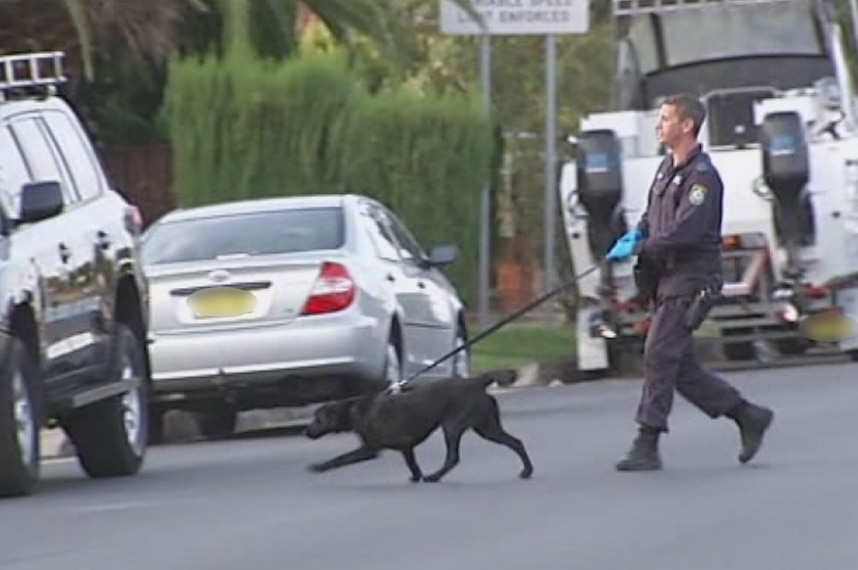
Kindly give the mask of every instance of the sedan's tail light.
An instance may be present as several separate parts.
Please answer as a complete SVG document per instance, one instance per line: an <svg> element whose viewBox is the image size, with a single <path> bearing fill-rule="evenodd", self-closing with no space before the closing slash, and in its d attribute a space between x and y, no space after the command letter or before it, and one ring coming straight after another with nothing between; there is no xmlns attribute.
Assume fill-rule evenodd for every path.
<svg viewBox="0 0 858 570"><path fill-rule="evenodd" d="M302 312L303 315L315 315L336 312L348 308L353 302L356 296L356 288L354 282L345 266L332 262L324 262L320 273L312 289Z"/></svg>
<svg viewBox="0 0 858 570"><path fill-rule="evenodd" d="M139 236L142 232L144 223L142 214L139 208L135 205L131 205L126 208L125 213L124 222L127 230L134 236Z"/></svg>

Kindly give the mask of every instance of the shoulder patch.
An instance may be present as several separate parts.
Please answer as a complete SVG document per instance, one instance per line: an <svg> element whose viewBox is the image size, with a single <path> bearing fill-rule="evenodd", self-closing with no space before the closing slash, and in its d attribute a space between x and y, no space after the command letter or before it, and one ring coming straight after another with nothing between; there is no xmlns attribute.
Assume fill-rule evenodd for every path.
<svg viewBox="0 0 858 570"><path fill-rule="evenodd" d="M707 187L703 185L698 183L692 185L689 191L689 201L692 205L697 206L701 205L704 201L708 191Z"/></svg>
<svg viewBox="0 0 858 570"><path fill-rule="evenodd" d="M703 160L699 160L695 166L695 171L700 172L707 172L711 170L711 166L708 162L708 161Z"/></svg>

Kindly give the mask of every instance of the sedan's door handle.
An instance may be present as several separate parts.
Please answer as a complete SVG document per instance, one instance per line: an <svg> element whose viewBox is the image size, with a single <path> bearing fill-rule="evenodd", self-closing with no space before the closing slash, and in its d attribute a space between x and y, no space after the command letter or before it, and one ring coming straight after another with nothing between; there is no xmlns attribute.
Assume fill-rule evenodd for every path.
<svg viewBox="0 0 858 570"><path fill-rule="evenodd" d="M99 230L96 235L97 236L96 241L97 245L102 249L105 250L109 248L111 244L108 234L106 232Z"/></svg>
<svg viewBox="0 0 858 570"><path fill-rule="evenodd" d="M417 284L420 289L425 289L426 286L424 282L419 280Z"/></svg>
<svg viewBox="0 0 858 570"><path fill-rule="evenodd" d="M63 243L59 243L59 254L61 259L64 264L68 262L70 258L71 254L70 249Z"/></svg>
<svg viewBox="0 0 858 570"><path fill-rule="evenodd" d="M385 277L387 281L391 282L395 282L395 278L393 274L389 273Z"/></svg>

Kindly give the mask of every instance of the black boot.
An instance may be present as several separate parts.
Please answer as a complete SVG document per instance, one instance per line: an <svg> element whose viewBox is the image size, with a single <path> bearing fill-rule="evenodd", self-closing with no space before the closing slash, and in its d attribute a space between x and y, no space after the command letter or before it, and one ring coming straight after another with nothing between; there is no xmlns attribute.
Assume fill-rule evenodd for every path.
<svg viewBox="0 0 858 570"><path fill-rule="evenodd" d="M646 426L641 426L639 433L635 440L631 449L627 454L625 458L618 462L615 467L619 471L648 471L659 470L663 467L658 449L658 439L660 434L659 430Z"/></svg>
<svg viewBox="0 0 858 570"><path fill-rule="evenodd" d="M742 399L736 406L724 415L734 420L739 428L742 448L737 460L744 464L749 462L758 452L762 444L765 433L770 426L774 418L774 413L770 409L752 404Z"/></svg>

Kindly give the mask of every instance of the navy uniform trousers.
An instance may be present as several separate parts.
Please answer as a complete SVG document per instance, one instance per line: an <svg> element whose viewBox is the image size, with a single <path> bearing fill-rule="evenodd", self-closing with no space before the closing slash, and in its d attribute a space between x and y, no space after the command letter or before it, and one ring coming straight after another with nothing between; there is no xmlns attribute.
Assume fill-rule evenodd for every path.
<svg viewBox="0 0 858 570"><path fill-rule="evenodd" d="M644 346L644 363L645 379L636 417L638 423L664 432L668 432L668 418L673 405L674 390L712 419L720 417L740 402L741 395L738 390L721 377L702 368L696 355L692 333L684 321L686 311L691 302L691 297L672 297L658 299Z"/></svg>

